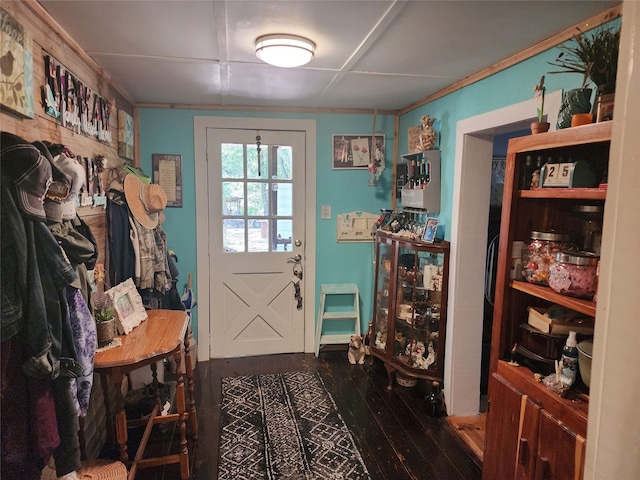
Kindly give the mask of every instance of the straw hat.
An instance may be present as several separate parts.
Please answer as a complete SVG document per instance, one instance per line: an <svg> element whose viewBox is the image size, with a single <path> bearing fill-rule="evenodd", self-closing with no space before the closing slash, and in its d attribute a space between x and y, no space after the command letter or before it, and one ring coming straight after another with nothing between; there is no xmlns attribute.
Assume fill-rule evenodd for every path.
<svg viewBox="0 0 640 480"><path fill-rule="evenodd" d="M165 192L158 184L144 184L135 174L129 174L125 177L124 184L124 192L130 210L135 219L144 227L150 229L156 228L158 221L158 213L166 207L167 199Z"/></svg>

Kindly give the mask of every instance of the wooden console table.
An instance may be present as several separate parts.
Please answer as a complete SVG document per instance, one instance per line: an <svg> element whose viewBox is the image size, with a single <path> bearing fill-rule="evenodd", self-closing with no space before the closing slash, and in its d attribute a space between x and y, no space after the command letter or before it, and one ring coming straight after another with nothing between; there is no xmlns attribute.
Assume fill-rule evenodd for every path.
<svg viewBox="0 0 640 480"><path fill-rule="evenodd" d="M197 441L197 417L194 396L194 386L192 362L188 346L189 317L184 311L172 310L149 310L147 319L127 335L120 336L122 346L96 353L93 370L100 373L107 412L107 425L112 439L114 429L113 420L115 416L115 439L119 446L120 460L129 467L128 480L133 480L138 469L176 463L180 463L181 479L188 480L190 473L186 434L186 421L189 420L191 435ZM131 463L127 451L127 425L136 421L127 421L122 390L122 383L125 375L132 371L147 365L151 366L153 382L157 386L156 362L172 356L175 358L177 369L176 404L177 413L160 416L162 408L156 391L156 404L146 424L142 439ZM179 422L180 440L180 453L153 458L143 458L153 425L174 421ZM110 407L107 377L111 377L116 389L116 398L115 413ZM184 376L186 370L189 399L188 411L186 406ZM185 366L182 365L181 352L184 352Z"/></svg>

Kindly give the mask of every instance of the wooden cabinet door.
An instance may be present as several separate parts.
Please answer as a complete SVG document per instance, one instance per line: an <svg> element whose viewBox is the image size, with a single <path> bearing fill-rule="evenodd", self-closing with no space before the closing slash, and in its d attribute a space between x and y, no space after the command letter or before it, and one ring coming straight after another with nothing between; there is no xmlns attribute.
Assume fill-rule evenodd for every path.
<svg viewBox="0 0 640 480"><path fill-rule="evenodd" d="M489 408L486 426L485 445L483 460L483 479L487 480L506 479L511 479L515 476L522 394L512 387L501 377L494 373L490 379L489 388Z"/></svg>
<svg viewBox="0 0 640 480"><path fill-rule="evenodd" d="M583 438L577 438L575 433L563 425L546 411L542 411L540 417L538 447L538 457L536 462L535 475L535 480L571 480L582 479L583 473L585 443Z"/></svg>
<svg viewBox="0 0 640 480"><path fill-rule="evenodd" d="M541 408L524 394L521 398L520 422L518 438L516 471L515 480L533 480L535 477L535 469L538 449L539 423Z"/></svg>

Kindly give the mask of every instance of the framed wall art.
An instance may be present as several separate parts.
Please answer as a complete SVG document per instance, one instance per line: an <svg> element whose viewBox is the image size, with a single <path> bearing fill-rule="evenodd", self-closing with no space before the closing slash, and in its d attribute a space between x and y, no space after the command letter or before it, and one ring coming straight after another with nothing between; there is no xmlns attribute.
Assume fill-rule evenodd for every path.
<svg viewBox="0 0 640 480"><path fill-rule="evenodd" d="M332 169L367 169L370 164L384 160L384 135L332 135L333 144Z"/></svg>
<svg viewBox="0 0 640 480"><path fill-rule="evenodd" d="M132 279L130 278L114 287L104 292L111 297L115 315L119 335L128 334L143 321L147 318L147 314L142 302L142 300Z"/></svg>
<svg viewBox="0 0 640 480"><path fill-rule="evenodd" d="M0 17L3 25L0 31L0 42L2 46L0 66L0 106L25 117L34 118L33 56L32 45L32 37L29 31L4 9L0 8Z"/></svg>
<svg viewBox="0 0 640 480"><path fill-rule="evenodd" d="M159 185L164 191L167 197L167 207L182 207L182 156L173 154L152 154L153 172L153 182Z"/></svg>

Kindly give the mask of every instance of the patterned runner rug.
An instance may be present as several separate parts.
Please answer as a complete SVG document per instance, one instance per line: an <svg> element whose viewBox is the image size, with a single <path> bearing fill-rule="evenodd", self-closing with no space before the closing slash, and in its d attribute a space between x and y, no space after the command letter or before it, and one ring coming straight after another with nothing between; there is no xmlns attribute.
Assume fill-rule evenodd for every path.
<svg viewBox="0 0 640 480"><path fill-rule="evenodd" d="M232 377L222 378L221 434L218 475L218 480L257 479L278 479L282 478L311 480L328 479L370 479L368 472L349 432L318 372L288 372L290 373Z"/></svg>

